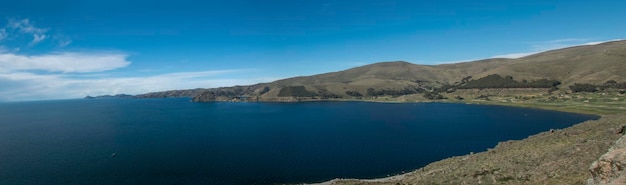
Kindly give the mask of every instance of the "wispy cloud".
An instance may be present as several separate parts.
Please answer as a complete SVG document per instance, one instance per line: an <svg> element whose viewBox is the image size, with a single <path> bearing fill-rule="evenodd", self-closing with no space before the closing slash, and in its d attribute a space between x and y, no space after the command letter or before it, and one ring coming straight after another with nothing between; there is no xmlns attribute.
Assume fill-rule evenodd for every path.
<svg viewBox="0 0 626 185"><path fill-rule="evenodd" d="M445 64L451 64L458 63L469 62L478 60L480 59L466 59L462 60L458 60L450 61L445 61L435 62L436 65Z"/></svg>
<svg viewBox="0 0 626 185"><path fill-rule="evenodd" d="M43 99L71 97L76 95L70 93L63 95L68 92L73 92L76 85L82 83L80 78L71 77L78 75L89 74L121 68L131 64L126 59L126 54L120 54L103 52L95 53L54 53L30 56L17 54L6 50L0 53L0 101L38 99Z"/></svg>
<svg viewBox="0 0 626 185"><path fill-rule="evenodd" d="M536 52L531 52L515 53L500 55L493 56L490 58L507 58L512 59L521 58L527 56L528 56L542 52L543 51L538 51Z"/></svg>
<svg viewBox="0 0 626 185"><path fill-rule="evenodd" d="M14 41L25 40L15 38L32 36L29 47L48 40L56 42L58 47L65 47L73 41L63 34L48 34L48 29L36 27L29 19L9 19L8 24L0 30L0 101L10 101L79 98L89 95L120 94L118 93L138 94L159 91L178 89L188 89L202 87L215 87L250 84L274 80L278 78L242 79L227 77L231 74L250 72L252 69L236 69L176 72L136 77L125 77L113 76L110 72L128 67L132 63L128 59L128 54L120 52L97 51L83 52L43 52L43 54L19 54L20 47L7 47L6 41ZM15 46L26 46L25 44L11 43Z"/></svg>
<svg viewBox="0 0 626 185"><path fill-rule="evenodd" d="M22 20L9 19L9 21L8 26L12 28L18 29L19 31L27 33L38 34L44 33L48 30L46 29L38 28L31 24L29 19L20 19Z"/></svg>
<svg viewBox="0 0 626 185"><path fill-rule="evenodd" d="M621 41L626 40L626 39L611 39L613 40L600 41L592 42L588 42L581 45L595 45L604 43L608 42Z"/></svg>
<svg viewBox="0 0 626 185"><path fill-rule="evenodd" d="M0 28L0 41L5 40L3 39L7 38L8 34L5 28Z"/></svg>
<svg viewBox="0 0 626 185"><path fill-rule="evenodd" d="M576 46L589 45L594 45L603 43L607 42L623 40L624 39L617 39L601 41L592 41L591 39L570 38L566 39L560 39L547 41L533 42L526 42L529 46L529 52L525 52L505 54L501 55L492 56L491 58L513 58L511 59L519 58L551 50L559 49Z"/></svg>
<svg viewBox="0 0 626 185"><path fill-rule="evenodd" d="M30 70L39 70L51 72L58 72L69 73L76 72L80 73L91 72L100 72L124 67L130 64L130 62L126 60L127 56L126 54L111 53L69 53L54 53L42 55L36 55L32 56L20 55L12 53L0 53L0 72L6 72Z"/></svg>
<svg viewBox="0 0 626 185"><path fill-rule="evenodd" d="M71 38L69 36L57 33L50 37L50 40L54 40L52 41L56 42L57 47L62 48L67 46L71 44L72 42Z"/></svg>
<svg viewBox="0 0 626 185"><path fill-rule="evenodd" d="M33 39L30 44L30 45L34 45L44 40L45 38L46 40L46 35L40 34L35 34L33 35Z"/></svg>
<svg viewBox="0 0 626 185"><path fill-rule="evenodd" d="M70 45L72 41L70 40L60 40L58 44L59 47L65 47L69 45L69 43Z"/></svg>
<svg viewBox="0 0 626 185"><path fill-rule="evenodd" d="M31 46L36 44L42 41L47 38L46 32L49 30L44 28L39 28L35 26L31 23L29 19L20 19L22 20L9 19L8 24L6 28L12 29L16 30L21 33L30 34L33 36L33 40L30 43Z"/></svg>
<svg viewBox="0 0 626 185"><path fill-rule="evenodd" d="M52 53L40 55L21 55L5 51L0 53L0 101L38 100L43 99L56 99L77 98L89 95L117 94L122 93L137 94L158 91L178 89L188 89L202 87L215 87L257 83L275 79L248 79L224 78L228 74L249 72L253 69L237 69L179 72L167 73L141 77L115 77L106 72L126 67L132 63L127 60L127 54L104 52L78 53Z"/></svg>
<svg viewBox="0 0 626 185"><path fill-rule="evenodd" d="M206 88L211 87L231 86L237 84L245 85L276 80L275 78L248 79L224 78L219 76L227 74L238 73L249 71L249 69L243 69L241 70L220 70L189 72L171 73L162 74L144 77L113 77L107 78L78 75L56 74L37 74L29 72L0 73L0 84L5 84L0 87L0 101L38 100L41 99L57 99L78 98L90 95L119 94L121 93L136 94L159 91L178 89L189 89L202 87Z"/></svg>
<svg viewBox="0 0 626 185"><path fill-rule="evenodd" d="M546 41L530 42L527 43L531 45L532 50L541 51L556 49L573 46L582 44L590 41L590 39L574 38L568 38L564 39L559 39Z"/></svg>

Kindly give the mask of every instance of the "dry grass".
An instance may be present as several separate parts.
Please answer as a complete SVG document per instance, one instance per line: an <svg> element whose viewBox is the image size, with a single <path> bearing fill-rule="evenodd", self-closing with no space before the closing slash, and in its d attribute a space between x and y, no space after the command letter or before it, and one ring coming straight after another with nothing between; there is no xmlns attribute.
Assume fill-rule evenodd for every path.
<svg viewBox="0 0 626 185"><path fill-rule="evenodd" d="M343 84L349 89L354 85L372 87L378 89L386 88L393 89L401 89L407 86L418 86L415 80L425 81L422 85L436 86L442 83L455 83L467 76L471 76L476 79L492 74L507 75L511 76L518 80L531 80L545 78L558 80L563 82L562 88L574 83L590 83L601 84L609 80L626 81L626 41L620 41L588 46L582 46L550 51L518 59L489 59L471 62L430 66L431 65L417 65L405 62L383 62L350 69L342 71L311 76L291 78L274 82L269 84L274 87L300 85L316 85L320 90L325 85L331 86L338 84ZM344 91L334 91L330 91L341 95Z"/></svg>
<svg viewBox="0 0 626 185"><path fill-rule="evenodd" d="M418 65L406 62L383 62L354 68L342 71L316 75L290 78L268 83L264 83L247 86L240 86L220 88L215 88L229 91L240 92L248 96L259 96L258 92L267 87L272 91L279 91L282 87L293 86L303 86L315 92L324 92L341 96L345 96L345 91L356 91L365 95L367 88L398 90L419 87L437 87L443 84L453 84L468 76L477 79L491 74L508 75L517 80L554 79L562 82L561 88L566 89L568 85L575 83L588 83L601 84L609 80L614 80L620 82L626 81L626 41L616 41L597 45L576 47L550 51L518 59L489 59L471 62L436 65ZM169 97L172 93L165 92L137 95L143 97ZM275 93L262 94L260 98L276 98ZM200 94L198 93L175 93L179 94Z"/></svg>

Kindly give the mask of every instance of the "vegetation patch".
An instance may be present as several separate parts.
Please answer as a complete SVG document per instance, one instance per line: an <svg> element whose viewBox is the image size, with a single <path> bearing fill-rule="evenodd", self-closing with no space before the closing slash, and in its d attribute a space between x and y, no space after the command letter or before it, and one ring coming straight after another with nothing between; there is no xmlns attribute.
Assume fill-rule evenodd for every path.
<svg viewBox="0 0 626 185"><path fill-rule="evenodd" d="M281 89L278 95L280 97L311 97L316 96L316 93L305 90L307 89L303 86L289 86Z"/></svg>
<svg viewBox="0 0 626 185"><path fill-rule="evenodd" d="M507 76L503 77L497 74L493 74L476 80L470 80L466 82L466 84L458 86L457 88L462 89L475 89L498 88L552 88L557 86L561 84L561 82L556 80L542 79L537 80L528 82L529 81L523 80L520 82L514 80L512 76Z"/></svg>
<svg viewBox="0 0 626 185"><path fill-rule="evenodd" d="M356 91L346 91L345 94L352 97L361 97L364 96L360 93Z"/></svg>
<svg viewBox="0 0 626 185"><path fill-rule="evenodd" d="M399 97L397 96L407 95L426 92L424 91L426 90L419 88L411 87L407 87L401 90L385 89L381 89L377 90L373 88L368 88L367 91L367 95L371 97L386 96Z"/></svg>
<svg viewBox="0 0 626 185"><path fill-rule="evenodd" d="M594 92L598 91L597 87L595 85L591 84L580 84L576 83L573 85L569 86L570 90L575 93L578 92Z"/></svg>

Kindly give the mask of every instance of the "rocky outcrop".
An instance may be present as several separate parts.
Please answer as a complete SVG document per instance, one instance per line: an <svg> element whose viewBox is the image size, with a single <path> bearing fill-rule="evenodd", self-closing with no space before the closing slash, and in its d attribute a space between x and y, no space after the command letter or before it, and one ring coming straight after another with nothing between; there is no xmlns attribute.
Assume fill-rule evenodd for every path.
<svg viewBox="0 0 626 185"><path fill-rule="evenodd" d="M611 185L626 184L626 164L626 134L619 139L615 143L615 145L610 148L608 152L603 155L596 161L592 163L589 170L593 178L588 179L587 185Z"/></svg>

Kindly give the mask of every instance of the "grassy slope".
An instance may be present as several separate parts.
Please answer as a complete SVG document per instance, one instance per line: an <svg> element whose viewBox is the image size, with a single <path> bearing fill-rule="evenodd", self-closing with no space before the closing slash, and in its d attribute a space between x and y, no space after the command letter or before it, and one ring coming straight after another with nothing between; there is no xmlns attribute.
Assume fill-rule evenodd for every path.
<svg viewBox="0 0 626 185"><path fill-rule="evenodd" d="M354 68L342 71L309 76L289 78L269 83L265 83L248 86L240 86L224 88L219 88L232 91L238 89L246 95L251 96L258 96L261 89L269 87L271 91L278 91L282 88L289 86L305 86L307 90L318 93L323 92L343 96L347 90L356 91L365 95L368 88L400 90L409 87L437 87L443 84L453 84L460 81L463 77L471 76L476 79L493 74L498 74L502 76L508 75L517 80L532 80L544 78L558 80L563 83L560 87L566 87L574 83L588 83L601 84L609 80L615 80L619 82L626 82L626 41L615 41L596 45L575 47L545 52L517 59L489 59L462 63L435 65L418 65L405 62L383 62ZM259 96L268 99L277 98L275 93L267 93Z"/></svg>

